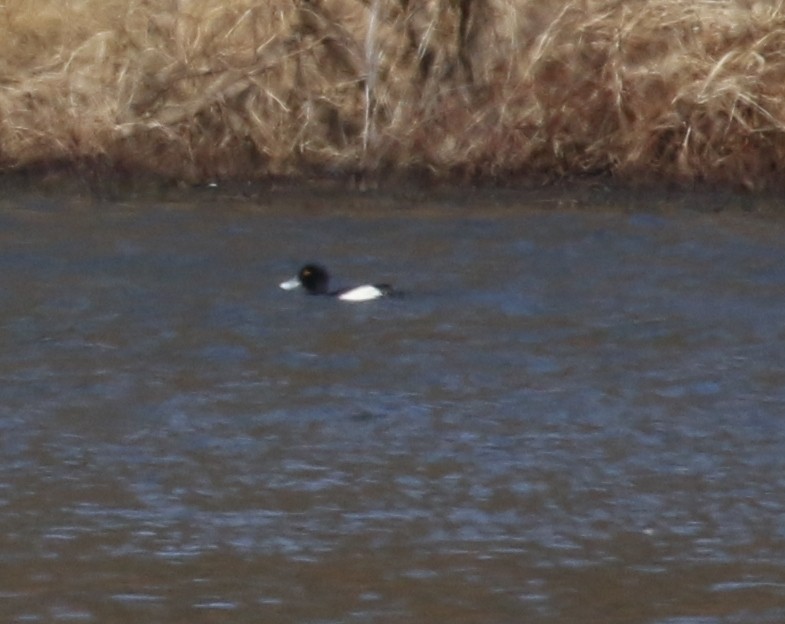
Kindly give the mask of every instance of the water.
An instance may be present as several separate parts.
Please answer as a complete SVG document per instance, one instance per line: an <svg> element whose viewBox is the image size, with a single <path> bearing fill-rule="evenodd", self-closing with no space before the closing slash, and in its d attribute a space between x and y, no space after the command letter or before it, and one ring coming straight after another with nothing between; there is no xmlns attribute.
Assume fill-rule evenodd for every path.
<svg viewBox="0 0 785 624"><path fill-rule="evenodd" d="M704 624L785 622L785 352L785 221L746 215L701 215L684 211L584 210L464 203L367 208L293 198L284 211L256 201L198 199L192 204L69 203L24 196L5 200L0 208L0 619L5 622L490 622ZM387 281L405 291L402 297L359 305L285 292L276 285L313 258L329 264L338 282Z"/></svg>

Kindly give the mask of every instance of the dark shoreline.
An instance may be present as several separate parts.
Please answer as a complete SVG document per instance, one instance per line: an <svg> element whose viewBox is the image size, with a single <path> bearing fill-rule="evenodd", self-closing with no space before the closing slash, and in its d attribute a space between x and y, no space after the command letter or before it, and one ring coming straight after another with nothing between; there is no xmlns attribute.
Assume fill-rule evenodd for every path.
<svg viewBox="0 0 785 624"><path fill-rule="evenodd" d="M226 180L205 184L192 184L147 174L141 175L76 166L51 167L0 173L0 189L5 198L15 195L84 200L110 203L130 199L169 203L214 204L217 197L224 203L257 202L259 207L283 209L295 202L303 207L318 209L322 202L333 204L340 199L348 211L363 212L384 206L400 208L401 204L411 203L413 211L424 205L472 209L473 204L491 205L503 210L514 209L522 203L531 208L570 210L619 210L635 212L673 212L759 214L769 216L785 215L781 194L772 190L756 192L709 185L693 185L687 188L664 184L633 185L615 180L609 176L588 176L548 181L519 178L502 181L465 183L434 182L415 177L391 176L388 180L371 182L358 176L268 177L257 180Z"/></svg>

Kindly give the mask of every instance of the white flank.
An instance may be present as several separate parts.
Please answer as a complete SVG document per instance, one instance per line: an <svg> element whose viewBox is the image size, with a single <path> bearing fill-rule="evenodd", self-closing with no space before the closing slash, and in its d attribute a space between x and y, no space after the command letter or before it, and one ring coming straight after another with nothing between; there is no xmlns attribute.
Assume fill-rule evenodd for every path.
<svg viewBox="0 0 785 624"><path fill-rule="evenodd" d="M294 277L279 284L281 289L288 290L292 290L300 286L300 282L297 276Z"/></svg>
<svg viewBox="0 0 785 624"><path fill-rule="evenodd" d="M377 287L370 285L364 285L352 289L343 293L338 296L340 300L352 302L359 302L371 300L381 297L384 293Z"/></svg>

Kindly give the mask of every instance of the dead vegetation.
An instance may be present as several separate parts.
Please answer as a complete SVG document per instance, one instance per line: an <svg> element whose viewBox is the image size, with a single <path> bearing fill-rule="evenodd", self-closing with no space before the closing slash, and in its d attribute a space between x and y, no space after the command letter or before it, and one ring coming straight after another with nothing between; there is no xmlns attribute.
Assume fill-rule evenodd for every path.
<svg viewBox="0 0 785 624"><path fill-rule="evenodd" d="M374 178L413 173L435 179L496 180L607 174L628 182L717 183L755 189L782 185L785 159L785 9L782 1L718 0L325 0L4 0L0 14L0 169L9 170L80 161L108 163L113 169L197 181L225 178L361 174Z"/></svg>

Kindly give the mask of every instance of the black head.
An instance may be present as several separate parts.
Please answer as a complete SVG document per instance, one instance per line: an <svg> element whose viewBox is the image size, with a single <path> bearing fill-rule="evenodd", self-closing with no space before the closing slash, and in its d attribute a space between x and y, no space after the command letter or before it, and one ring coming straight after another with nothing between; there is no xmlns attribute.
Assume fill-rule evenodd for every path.
<svg viewBox="0 0 785 624"><path fill-rule="evenodd" d="M298 272L298 278L303 288L310 294L324 294L328 293L329 276L328 272L323 266L316 264L307 264Z"/></svg>

